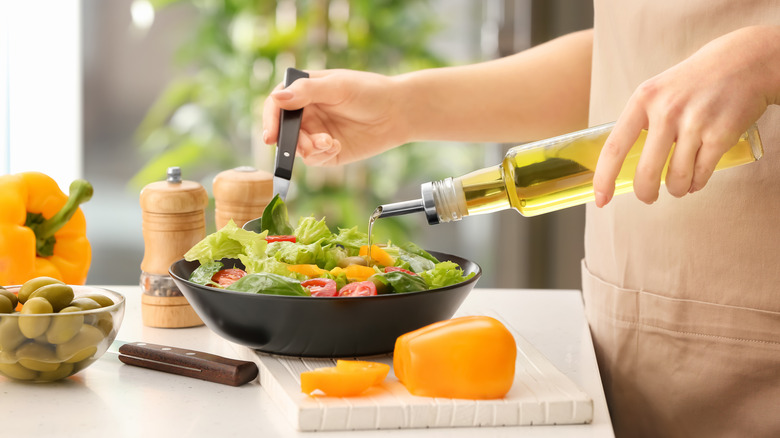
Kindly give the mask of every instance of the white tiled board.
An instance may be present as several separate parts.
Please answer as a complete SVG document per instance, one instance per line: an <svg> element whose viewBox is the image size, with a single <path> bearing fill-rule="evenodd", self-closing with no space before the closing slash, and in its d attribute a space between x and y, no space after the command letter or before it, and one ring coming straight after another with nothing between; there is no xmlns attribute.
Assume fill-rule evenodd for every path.
<svg viewBox="0 0 780 438"><path fill-rule="evenodd" d="M392 370L383 384L370 390L360 397L338 398L321 396L311 397L300 391L300 372L320 367L335 365L335 359L302 358L270 355L236 345L236 350L243 359L255 361L259 368L260 383L295 428L302 431L317 431L449 427L512 426L591 423L593 417L593 403L591 398L555 367L533 346L507 325L514 334L518 350L514 385L505 398L496 400L463 400L412 396L395 377ZM392 364L392 355L359 358ZM490 314L499 319L500 315Z"/></svg>

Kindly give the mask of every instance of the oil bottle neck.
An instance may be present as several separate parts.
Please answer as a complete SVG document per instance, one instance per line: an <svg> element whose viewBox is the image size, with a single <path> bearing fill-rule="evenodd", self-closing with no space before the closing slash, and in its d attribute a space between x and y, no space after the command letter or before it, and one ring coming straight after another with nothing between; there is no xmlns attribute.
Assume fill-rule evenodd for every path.
<svg viewBox="0 0 780 438"><path fill-rule="evenodd" d="M421 185L421 199L412 200L381 205L377 209L378 218L404 215L417 212L424 212L429 224L437 224L461 220L467 213L464 193L458 179L447 178L439 181L428 182Z"/></svg>

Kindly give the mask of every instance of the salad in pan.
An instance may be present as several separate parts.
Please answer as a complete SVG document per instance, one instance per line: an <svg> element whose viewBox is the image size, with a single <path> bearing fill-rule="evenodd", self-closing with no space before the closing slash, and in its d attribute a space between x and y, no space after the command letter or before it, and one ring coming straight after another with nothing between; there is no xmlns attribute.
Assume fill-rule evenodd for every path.
<svg viewBox="0 0 780 438"><path fill-rule="evenodd" d="M235 291L266 294L323 297L366 296L395 293L415 292L444 287L468 280L474 273L465 274L455 262L440 261L414 243L372 245L369 258L368 235L355 227L332 232L323 219L318 220L313 217L302 217L295 228L291 225L285 203L276 195L262 214L262 233L257 233L240 228L232 221L191 248L183 257L189 261L198 261L201 265L191 273L190 282ZM241 265L223 263L224 259L240 260Z"/></svg>

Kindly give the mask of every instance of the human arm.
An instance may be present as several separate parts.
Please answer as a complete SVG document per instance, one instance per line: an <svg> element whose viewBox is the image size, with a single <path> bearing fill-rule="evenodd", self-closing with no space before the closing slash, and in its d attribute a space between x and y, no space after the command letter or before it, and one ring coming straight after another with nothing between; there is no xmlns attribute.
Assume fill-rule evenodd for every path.
<svg viewBox="0 0 780 438"><path fill-rule="evenodd" d="M266 100L263 111L263 139L268 145L277 141L279 108L294 109L305 107L298 150L307 165L337 165L363 159L404 143L416 140L439 140L517 142L541 138L586 127L590 83L592 32L588 30L568 35L508 57L472 65L425 70L391 77L370 73L342 70L310 71L311 78L297 81L285 90L278 89Z"/></svg>
<svg viewBox="0 0 780 438"><path fill-rule="evenodd" d="M713 40L682 62L641 84L629 99L603 149L594 176L594 189L597 206L601 207L612 199L616 179L627 153L643 128L648 131L646 142L636 170L634 189L637 198L646 203L653 203L658 197L662 170L669 157L669 164L665 181L669 193L677 197L700 190L705 186L721 157L764 112L769 105L780 103L780 26L752 26L737 30Z"/></svg>

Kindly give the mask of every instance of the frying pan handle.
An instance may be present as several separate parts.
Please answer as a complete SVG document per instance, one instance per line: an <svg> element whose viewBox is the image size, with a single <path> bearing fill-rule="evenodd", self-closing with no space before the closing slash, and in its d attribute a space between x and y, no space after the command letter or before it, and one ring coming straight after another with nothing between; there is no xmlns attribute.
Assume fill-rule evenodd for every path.
<svg viewBox="0 0 780 438"><path fill-rule="evenodd" d="M292 175L292 170L294 162L303 111L303 109L296 110L281 110L279 129L278 143L274 176L283 178L289 181ZM285 88L292 84L297 79L309 77L308 73L292 68L287 68L285 75L284 84Z"/></svg>

